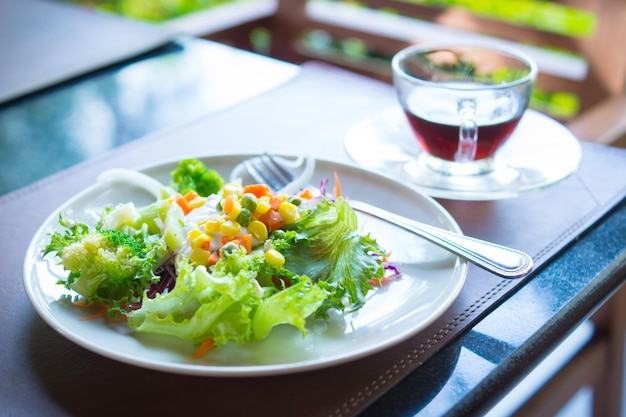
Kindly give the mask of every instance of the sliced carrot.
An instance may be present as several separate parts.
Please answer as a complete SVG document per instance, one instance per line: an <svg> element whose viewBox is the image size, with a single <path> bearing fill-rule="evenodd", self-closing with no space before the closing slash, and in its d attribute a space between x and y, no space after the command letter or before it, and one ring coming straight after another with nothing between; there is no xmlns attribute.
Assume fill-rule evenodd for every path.
<svg viewBox="0 0 626 417"><path fill-rule="evenodd" d="M180 206L186 216L192 209L188 202L182 195L178 194L177 193L174 197L174 201Z"/></svg>
<svg viewBox="0 0 626 417"><path fill-rule="evenodd" d="M270 196L271 192L268 186L264 184L252 184L250 185L246 185L243 190L243 193L250 193L254 194L257 198L259 198L263 196Z"/></svg>
<svg viewBox="0 0 626 417"><path fill-rule="evenodd" d="M339 177L337 173L338 172L334 172L334 177L335 185L334 194L335 198L337 198L341 196L341 187Z"/></svg>
<svg viewBox="0 0 626 417"><path fill-rule="evenodd" d="M204 356L205 355L214 347L215 343L213 339L209 338L204 340L194 354L187 359L191 361L198 359Z"/></svg>

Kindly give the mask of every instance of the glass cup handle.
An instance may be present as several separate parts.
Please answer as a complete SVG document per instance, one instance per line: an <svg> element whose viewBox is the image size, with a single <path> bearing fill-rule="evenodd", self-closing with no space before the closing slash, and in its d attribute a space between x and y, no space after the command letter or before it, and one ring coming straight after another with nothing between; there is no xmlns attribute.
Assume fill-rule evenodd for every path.
<svg viewBox="0 0 626 417"><path fill-rule="evenodd" d="M475 113L476 103L474 100L463 100L458 103L458 112L460 119L459 135L458 148L455 154L455 162L465 162L474 161L477 149L478 129Z"/></svg>

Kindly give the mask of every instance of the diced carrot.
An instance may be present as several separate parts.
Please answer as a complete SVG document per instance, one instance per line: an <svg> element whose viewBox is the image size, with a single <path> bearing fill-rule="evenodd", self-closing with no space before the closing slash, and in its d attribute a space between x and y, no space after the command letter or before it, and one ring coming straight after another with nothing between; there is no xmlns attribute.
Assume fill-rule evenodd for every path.
<svg viewBox="0 0 626 417"><path fill-rule="evenodd" d="M257 198L259 198L263 196L269 196L272 194L268 186L264 184L252 184L250 185L246 185L243 190L243 193L250 193L254 194Z"/></svg>
<svg viewBox="0 0 626 417"><path fill-rule="evenodd" d="M282 215L277 211L272 209L260 216L259 220L265 224L269 231L277 230L285 224L285 221Z"/></svg>
<svg viewBox="0 0 626 417"><path fill-rule="evenodd" d="M177 193L174 197L174 201L180 206L186 216L192 209L188 202L182 195L178 194Z"/></svg>
<svg viewBox="0 0 626 417"><path fill-rule="evenodd" d="M270 206L272 210L279 210L277 209L281 206L279 205L285 200L280 196L271 196L270 199Z"/></svg>
<svg viewBox="0 0 626 417"><path fill-rule="evenodd" d="M188 202L190 202L199 197L199 195L194 191L193 190L189 190L183 197Z"/></svg>
<svg viewBox="0 0 626 417"><path fill-rule="evenodd" d="M240 235L231 237L226 235L222 236L221 240L222 246L229 242L233 242L245 249L247 254L251 253L251 248L252 238L251 234Z"/></svg>
<svg viewBox="0 0 626 417"><path fill-rule="evenodd" d="M207 241L203 241L200 247L201 249L206 250L210 250L211 242L210 240L205 240Z"/></svg>
<svg viewBox="0 0 626 417"><path fill-rule="evenodd" d="M315 197L309 188L307 188L303 190L297 195L301 198L306 199L310 199Z"/></svg>
<svg viewBox="0 0 626 417"><path fill-rule="evenodd" d="M214 347L215 343L213 339L209 338L204 340L194 354L187 359L191 361L198 359L204 356L205 355Z"/></svg>
<svg viewBox="0 0 626 417"><path fill-rule="evenodd" d="M251 234L245 234L239 236L238 239L240 242L241 246L245 248L247 253L248 255L251 251L252 238Z"/></svg>
<svg viewBox="0 0 626 417"><path fill-rule="evenodd" d="M223 212L228 214L232 212L235 204L236 199L236 195L227 195L223 202L222 209Z"/></svg>
<svg viewBox="0 0 626 417"><path fill-rule="evenodd" d="M219 259L219 256L218 252L211 252L207 260L207 265L215 265Z"/></svg>
<svg viewBox="0 0 626 417"><path fill-rule="evenodd" d="M339 177L337 173L338 172L334 172L334 179L335 183L334 194L335 198L337 198L341 196L341 187Z"/></svg>

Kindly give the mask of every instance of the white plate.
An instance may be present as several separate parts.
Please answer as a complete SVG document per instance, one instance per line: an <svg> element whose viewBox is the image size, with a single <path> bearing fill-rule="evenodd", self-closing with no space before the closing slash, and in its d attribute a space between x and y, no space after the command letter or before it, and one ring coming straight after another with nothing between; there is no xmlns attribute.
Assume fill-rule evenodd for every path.
<svg viewBox="0 0 626 417"><path fill-rule="evenodd" d="M133 333L125 323L98 319L86 321L79 320L87 313L69 302L70 292L56 283L63 273L53 256L41 257L49 232L59 229L57 221L60 210L67 217L94 224L102 207L119 202L133 201L139 205L150 203L150 197L129 186L118 185L114 188L93 186L72 199L51 214L34 236L26 254L24 266L24 280L26 291L35 309L48 324L65 337L90 350L110 358L142 367L178 373L212 376L246 376L290 373L330 366L363 357L392 346L419 332L441 315L457 297L464 283L467 272L466 262L419 238L376 219L361 216L363 230L371 233L391 253L391 261L399 265L404 275L389 285L373 291L362 309L352 314L334 315L329 321L311 320L308 324L309 333L304 339L297 330L287 326L275 328L267 339L240 345L228 344L196 361L187 360L196 349L191 342L163 336ZM455 221L438 203L406 186L385 177L361 169L326 161L316 161L315 181L332 178L335 171L340 177L343 194L449 230L461 231ZM207 165L218 170L227 179L231 169L248 154L201 158ZM166 183L177 161L152 166L143 171Z"/></svg>
<svg viewBox="0 0 626 417"><path fill-rule="evenodd" d="M514 133L495 156L494 171L478 175L444 175L430 168L425 161L427 156L420 148L401 108L395 107L386 111L364 118L349 129L345 139L346 150L352 159L361 166L386 172L395 178L399 178L412 184L424 193L434 197L461 200L494 200L514 197L551 186L571 175L578 168L582 155L579 141L565 126L542 114L532 110L526 111Z"/></svg>

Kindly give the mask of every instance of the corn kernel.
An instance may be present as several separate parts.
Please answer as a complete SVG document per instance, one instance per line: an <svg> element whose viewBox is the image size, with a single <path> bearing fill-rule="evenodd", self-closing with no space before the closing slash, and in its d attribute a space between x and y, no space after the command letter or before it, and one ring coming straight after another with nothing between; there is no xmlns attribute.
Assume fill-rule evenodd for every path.
<svg viewBox="0 0 626 417"><path fill-rule="evenodd" d="M271 207L270 200L269 196L263 196L258 199L256 208L255 213L260 214L264 214L269 211Z"/></svg>
<svg viewBox="0 0 626 417"><path fill-rule="evenodd" d="M276 266L280 266L284 265L285 261L283 254L278 251L274 249L267 250L264 255L265 259L265 260L268 264Z"/></svg>
<svg viewBox="0 0 626 417"><path fill-rule="evenodd" d="M191 240L191 245L192 249L200 248L204 248L205 245L211 240L209 236L203 233L200 234L200 235Z"/></svg>
<svg viewBox="0 0 626 417"><path fill-rule="evenodd" d="M205 250L201 249L195 249L191 251L190 260L193 264L198 265L207 265L208 259L211 254L210 251Z"/></svg>
<svg viewBox="0 0 626 417"><path fill-rule="evenodd" d="M224 222L224 218L220 215L213 215L204 221L204 225L206 233L209 234L214 233L219 231L220 229L221 224Z"/></svg>
<svg viewBox="0 0 626 417"><path fill-rule="evenodd" d="M266 225L260 221L254 220L249 223L247 227L248 231L249 231L253 238L260 242L265 241L268 237L268 231Z"/></svg>
<svg viewBox="0 0 626 417"><path fill-rule="evenodd" d="M190 240L193 240L203 234L201 230L197 229L192 229L188 231L188 236Z"/></svg>
<svg viewBox="0 0 626 417"><path fill-rule="evenodd" d="M235 183L228 183L223 186L222 192L222 196L224 197L230 195L232 195L241 196L243 192L243 187L241 184Z"/></svg>
<svg viewBox="0 0 626 417"><path fill-rule="evenodd" d="M201 197L196 197L198 198L195 198L189 202L189 206L193 209L199 208L200 207L204 205L206 200L205 199Z"/></svg>
<svg viewBox="0 0 626 417"><path fill-rule="evenodd" d="M287 202L282 202L279 207L278 211L282 216L286 224L290 224L295 222L299 217L299 211L297 206L291 203Z"/></svg>
<svg viewBox="0 0 626 417"><path fill-rule="evenodd" d="M230 220L226 220L225 222L220 225L220 230L224 235L232 237L236 236L240 233L241 229L241 227L236 221Z"/></svg>

